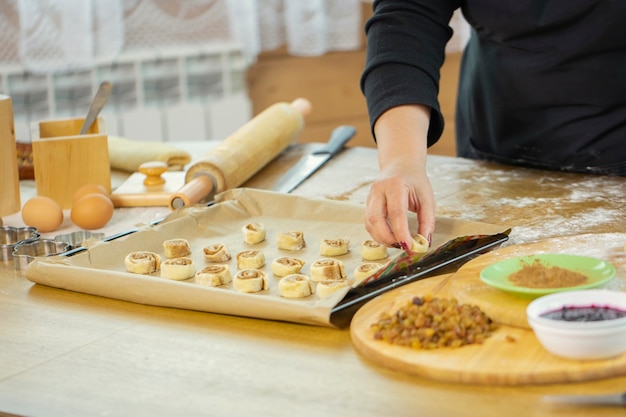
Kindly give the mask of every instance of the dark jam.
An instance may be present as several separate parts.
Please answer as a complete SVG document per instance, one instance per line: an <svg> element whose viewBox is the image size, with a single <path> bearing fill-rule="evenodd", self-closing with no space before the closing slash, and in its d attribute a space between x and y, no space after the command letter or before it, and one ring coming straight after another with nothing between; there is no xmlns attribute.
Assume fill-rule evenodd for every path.
<svg viewBox="0 0 626 417"><path fill-rule="evenodd" d="M566 306L559 309L541 314L540 316L545 318L573 322L585 322L611 320L626 317L626 311L608 306L593 306Z"/></svg>

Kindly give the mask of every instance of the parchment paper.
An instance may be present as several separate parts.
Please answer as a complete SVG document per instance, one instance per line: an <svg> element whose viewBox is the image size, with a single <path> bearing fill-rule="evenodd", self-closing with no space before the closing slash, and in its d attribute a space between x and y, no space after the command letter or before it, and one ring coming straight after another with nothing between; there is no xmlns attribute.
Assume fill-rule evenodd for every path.
<svg viewBox="0 0 626 417"><path fill-rule="evenodd" d="M197 206L179 209L158 225L144 227L129 235L109 242L101 242L76 255L38 258L30 264L26 271L27 278L36 283L74 291L144 304L307 324L329 326L330 311L344 296L348 289L337 292L323 300L315 295L302 299L285 299L278 294L278 278L271 273L271 260L281 256L293 256L306 261L302 273L309 275L309 266L320 257L320 244L323 239L350 238L350 253L336 258L342 261L349 279L353 280L353 271L363 261L360 255L361 242L370 238L364 226L364 207L352 203L322 199L315 199L246 188L227 191L217 196L217 203L211 206ZM209 287L196 284L193 278L185 281L174 281L161 278L158 272L151 275L142 275L125 272L124 257L132 251L146 250L159 253L164 259L163 240L181 238L189 240L196 271L206 265L202 247L222 242L229 250L233 258L229 264L233 278L237 271L236 254L244 250L257 249L264 253L266 261L263 271L268 275L269 290L251 294L237 292L232 286ZM438 217L433 243L433 248L453 238L465 235L499 233L508 227ZM278 249L276 243L277 233L302 230L307 246L303 250L292 252ZM244 243L242 227L251 222L262 222L267 230L267 239L259 244L251 245ZM386 263L401 251L390 248L388 258L378 262Z"/></svg>

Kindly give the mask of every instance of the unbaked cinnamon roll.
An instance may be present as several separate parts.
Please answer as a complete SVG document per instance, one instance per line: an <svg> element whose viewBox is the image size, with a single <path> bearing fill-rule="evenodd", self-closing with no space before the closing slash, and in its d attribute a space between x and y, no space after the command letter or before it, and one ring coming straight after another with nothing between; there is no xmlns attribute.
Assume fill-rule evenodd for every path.
<svg viewBox="0 0 626 417"><path fill-rule="evenodd" d="M244 242L248 244L254 244L259 243L265 240L266 236L266 231L265 227L263 223L257 223L249 223L243 226L242 230L244 238Z"/></svg>
<svg viewBox="0 0 626 417"><path fill-rule="evenodd" d="M296 251L304 248L306 245L303 232L299 231L292 231L294 232L279 233L277 236L277 245L279 249L287 250L292 251Z"/></svg>
<svg viewBox="0 0 626 417"><path fill-rule="evenodd" d="M237 262L238 269L257 269L262 268L265 264L265 257L262 251L256 250L249 250L238 253L236 258Z"/></svg>
<svg viewBox="0 0 626 417"><path fill-rule="evenodd" d="M326 257L330 257L344 255L348 253L349 249L349 239L323 239L320 245L320 255Z"/></svg>
<svg viewBox="0 0 626 417"><path fill-rule="evenodd" d="M287 298L304 298L312 295L313 291L310 279L305 274L290 274L280 279L278 285L280 296Z"/></svg>
<svg viewBox="0 0 626 417"><path fill-rule="evenodd" d="M328 280L341 280L346 279L343 263L339 260L328 258L323 258L315 261L310 268L310 276L312 281L316 282L320 282Z"/></svg>
<svg viewBox="0 0 626 417"><path fill-rule="evenodd" d="M268 288L266 277L266 274L262 270L256 269L245 269L238 272L233 279L233 286L237 291L247 293L254 293L259 292Z"/></svg>
<svg viewBox="0 0 626 417"><path fill-rule="evenodd" d="M425 255L429 248L429 242L425 237L420 234L413 234L412 236L413 238L411 246L410 251L415 254L420 254ZM416 261L415 257L412 258Z"/></svg>
<svg viewBox="0 0 626 417"><path fill-rule="evenodd" d="M186 239L171 239L163 242L164 249L166 258L174 258L185 257L191 255L191 249L189 243Z"/></svg>
<svg viewBox="0 0 626 417"><path fill-rule="evenodd" d="M365 279L377 272L377 271L383 267L383 264L376 263L372 262L367 262L359 265L355 268L354 273L354 281L353 285L356 286Z"/></svg>
<svg viewBox="0 0 626 417"><path fill-rule="evenodd" d="M227 247L220 243L210 245L203 248L204 257L207 262L216 263L222 263L230 261L232 257Z"/></svg>
<svg viewBox="0 0 626 417"><path fill-rule="evenodd" d="M125 258L125 267L128 272L140 274L150 274L160 270L161 258L157 253L146 251L136 251L128 254Z"/></svg>
<svg viewBox="0 0 626 417"><path fill-rule="evenodd" d="M349 286L348 280L327 280L317 283L315 291L319 298L326 298L335 292Z"/></svg>
<svg viewBox="0 0 626 417"><path fill-rule="evenodd" d="M194 276L195 272L195 267L193 262L191 258L185 257L179 257L175 258L167 259L161 264L161 277L164 278L174 280L185 280L190 278Z"/></svg>
<svg viewBox="0 0 626 417"><path fill-rule="evenodd" d="M362 242L361 249L361 256L363 260L370 261L378 260L386 258L388 255L387 247L380 243L374 240L366 240Z"/></svg>
<svg viewBox="0 0 626 417"><path fill-rule="evenodd" d="M229 284L232 280L232 276L228 265L220 264L213 264L205 267L196 272L195 277L195 281L197 284L215 287L224 285Z"/></svg>
<svg viewBox="0 0 626 417"><path fill-rule="evenodd" d="M301 270L305 263L306 262L298 258L290 257L281 257L273 260L271 264L271 268L274 275L278 277L283 277L292 274L300 273Z"/></svg>

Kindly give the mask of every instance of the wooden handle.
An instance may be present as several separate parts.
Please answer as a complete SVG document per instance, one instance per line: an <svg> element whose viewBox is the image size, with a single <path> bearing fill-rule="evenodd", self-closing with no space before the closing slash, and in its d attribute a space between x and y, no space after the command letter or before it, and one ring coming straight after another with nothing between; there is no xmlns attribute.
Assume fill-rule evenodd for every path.
<svg viewBox="0 0 626 417"><path fill-rule="evenodd" d="M143 182L144 185L148 187L161 185L165 183L165 179L163 179L161 175L165 173L168 169L168 165L164 162L158 161L151 161L143 163L139 166L138 171L146 176Z"/></svg>
<svg viewBox="0 0 626 417"><path fill-rule="evenodd" d="M239 186L251 177L279 154L298 137L304 126L304 117L311 112L311 104L307 99L299 98L290 103L283 102L274 104L263 111L209 151L197 162L188 169L185 178L186 185L170 199L170 208L177 208L183 205L194 204L204 199L210 193L218 193ZM196 179L206 175L214 180L213 187L204 195L194 194L203 192L206 188L206 180L204 189ZM189 185L195 181L195 185ZM193 191L194 195L188 195Z"/></svg>
<svg viewBox="0 0 626 417"><path fill-rule="evenodd" d="M195 178L188 182L177 192L171 195L169 202L170 209L173 210L198 203L204 199L215 194L216 184L215 178L208 174L199 173Z"/></svg>

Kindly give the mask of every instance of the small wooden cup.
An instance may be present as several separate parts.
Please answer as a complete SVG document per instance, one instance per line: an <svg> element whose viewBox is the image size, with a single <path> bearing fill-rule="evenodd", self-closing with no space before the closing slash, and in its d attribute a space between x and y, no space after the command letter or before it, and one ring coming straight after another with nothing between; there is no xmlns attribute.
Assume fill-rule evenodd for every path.
<svg viewBox="0 0 626 417"><path fill-rule="evenodd" d="M31 127L32 132L33 158L37 195L50 197L56 201L65 209L71 208L74 193L82 186L88 184L100 184L111 193L111 178L107 136L104 132L104 124L101 118L97 119L85 135L79 135L84 118L73 118L35 122Z"/></svg>

